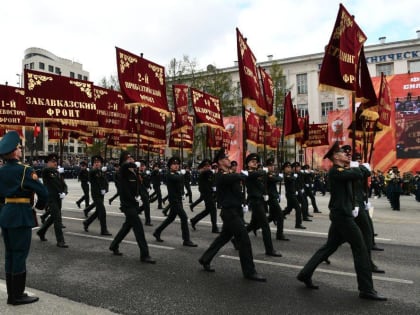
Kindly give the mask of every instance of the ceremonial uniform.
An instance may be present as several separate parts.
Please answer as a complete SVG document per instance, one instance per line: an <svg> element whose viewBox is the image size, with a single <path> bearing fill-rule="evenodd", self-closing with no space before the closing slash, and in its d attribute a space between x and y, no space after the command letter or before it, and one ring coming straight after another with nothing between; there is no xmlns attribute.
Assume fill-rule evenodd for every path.
<svg viewBox="0 0 420 315"><path fill-rule="evenodd" d="M149 191L151 186L150 185L150 171L146 171L145 168L145 161L141 161L141 169L139 173L138 173L140 181L139 192L142 201L142 205L141 208L145 215L145 225L152 226L151 222L150 205L150 200Z"/></svg>
<svg viewBox="0 0 420 315"><path fill-rule="evenodd" d="M151 173L151 183L158 202L158 209L162 209L163 208L162 203L162 195L160 185L161 187L161 173L158 165L155 165Z"/></svg>
<svg viewBox="0 0 420 315"><path fill-rule="evenodd" d="M306 229L302 225L302 212L297 196L298 196L296 178L297 180L297 175L292 173L284 173L284 181L286 193L285 193L287 201L287 205L284 211L285 216L286 215L291 213L292 209L295 209L295 228ZM285 167L289 167L292 165L288 162L283 163L283 170Z"/></svg>
<svg viewBox="0 0 420 315"><path fill-rule="evenodd" d="M62 216L61 212L62 204L62 200L67 193L67 186L64 181L61 177L57 169L55 163L53 167L46 166L43 170L42 175L43 183L46 187L49 195L48 200L48 210L50 215L48 217L41 227L37 232L38 235L42 241L46 241L45 235L49 227L54 223L54 230L58 247L65 248L67 247L64 240L64 236L62 230ZM53 161L57 161L58 157L54 154L48 156L46 162Z"/></svg>
<svg viewBox="0 0 420 315"><path fill-rule="evenodd" d="M267 177L267 189L268 197L269 217L276 223L277 229L276 235L276 239L281 240L288 240L284 235L283 231L284 227L284 219L282 211L279 203L280 195L276 186L281 183L282 179L279 175L273 172L268 172Z"/></svg>
<svg viewBox="0 0 420 315"><path fill-rule="evenodd" d="M118 166L115 167L115 172L113 178L116 189L116 193L109 199L109 204L111 205L112 202L119 196L120 192L120 186L121 176L120 171Z"/></svg>
<svg viewBox="0 0 420 315"><path fill-rule="evenodd" d="M83 196L78 200L77 199L76 203L79 208L82 201L85 201L85 208L89 206L90 205L89 184L89 172L87 168L87 164L86 162L82 162L80 163L81 167L81 171L80 169L78 176L78 179L81 183L81 187L83 192Z"/></svg>
<svg viewBox="0 0 420 315"><path fill-rule="evenodd" d="M110 246L110 250L116 255L122 255L119 251L119 245L132 228L137 242L140 249L140 257L141 261L149 263L155 263L155 261L150 258L147 242L145 238L143 226L139 214L140 210L138 201L139 195L139 189L140 185L138 172L136 164L131 159L127 161L130 157L129 153L127 151L123 151L120 158L121 164L119 171L121 175L120 188L120 200L121 204L120 209L125 215L126 219L118 233L116 235Z"/></svg>
<svg viewBox="0 0 420 315"><path fill-rule="evenodd" d="M313 193L314 181L314 176L313 171L309 170L309 165L304 165L304 169L302 173L304 188L305 195L310 198L314 213L321 213L318 208L316 201L316 199Z"/></svg>
<svg viewBox="0 0 420 315"><path fill-rule="evenodd" d="M32 207L33 194L37 193L37 201L36 208L42 209L47 205L48 192L39 180L34 170L30 167L19 162L19 159L22 155L19 143L20 141L18 133L14 131L9 131L0 142L0 155L2 155L5 163L0 169L0 225L5 246L5 262L6 282L8 297L7 303L15 305L36 302L38 298L29 296L24 293L26 278L26 260L29 253L32 233L32 229L36 224Z"/></svg>
<svg viewBox="0 0 420 315"><path fill-rule="evenodd" d="M189 203L191 204L192 202L192 198L191 181L192 177L190 168L188 166L185 170L184 179L184 185L187 192L185 195L186 196L188 196Z"/></svg>
<svg viewBox="0 0 420 315"><path fill-rule="evenodd" d="M307 197L305 193L305 189L303 173L300 167L300 163L299 162L295 162L291 164L294 169L295 179L296 177L295 185L297 193L297 198L300 205L303 219L303 221L313 221L309 218L309 214Z"/></svg>

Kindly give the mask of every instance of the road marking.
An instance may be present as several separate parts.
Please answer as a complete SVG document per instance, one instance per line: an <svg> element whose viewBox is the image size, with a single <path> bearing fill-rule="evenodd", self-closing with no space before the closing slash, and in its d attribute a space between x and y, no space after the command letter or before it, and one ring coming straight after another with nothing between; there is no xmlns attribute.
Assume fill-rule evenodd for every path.
<svg viewBox="0 0 420 315"><path fill-rule="evenodd" d="M288 264L269 261L261 260L255 260L254 258L254 262L257 263L262 264L282 267L296 269L302 269L303 267L304 266L300 266ZM411 280L407 280L403 279L376 276L371 277L376 280L379 280L391 282L405 284L412 284L415 283ZM314 272L318 272L338 275L352 277L356 277L355 273L344 272L340 271L328 270L320 268ZM226 255L220 255L219 257L227 259L235 260L239 260L239 257L232 256Z"/></svg>
<svg viewBox="0 0 420 315"><path fill-rule="evenodd" d="M65 234L76 236L79 236L89 238L97 239L102 240L111 241L114 239L112 238L111 238L100 236L89 235L80 233L70 232L65 232ZM174 247L158 245L148 243L148 246L151 247L161 249L172 250L176 249ZM124 240L122 242L127 244L136 245L137 245L137 242Z"/></svg>

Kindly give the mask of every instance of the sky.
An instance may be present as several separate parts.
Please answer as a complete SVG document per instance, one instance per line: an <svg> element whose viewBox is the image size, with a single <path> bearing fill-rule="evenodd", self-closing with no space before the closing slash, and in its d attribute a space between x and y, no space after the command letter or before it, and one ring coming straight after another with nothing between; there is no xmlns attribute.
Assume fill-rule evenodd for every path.
<svg viewBox="0 0 420 315"><path fill-rule="evenodd" d="M57 56L81 63L84 69L90 73L90 80L97 84L104 78L117 73L115 46L136 54L142 53L145 58L167 68L172 58L181 60L184 55L197 62L197 70L204 69L210 64L220 68L233 66L237 59L236 40L236 26L245 37L258 62L267 60L268 54L278 59L322 52L330 37L337 15L340 1L330 0L138 0L74 0L70 1L44 0L15 0L0 2L0 14L1 43L0 50L0 84L17 85L25 49L32 47L46 49ZM343 5L355 18L356 22L368 37L366 45L378 44L380 36L386 36L386 42L413 39L417 37L416 31L420 29L418 14L420 7L416 0L342 0Z"/></svg>

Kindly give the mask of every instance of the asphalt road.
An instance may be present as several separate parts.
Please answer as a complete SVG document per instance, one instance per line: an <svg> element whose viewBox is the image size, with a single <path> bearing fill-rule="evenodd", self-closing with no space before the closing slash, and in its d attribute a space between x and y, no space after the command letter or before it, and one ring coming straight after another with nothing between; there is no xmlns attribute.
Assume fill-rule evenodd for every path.
<svg viewBox="0 0 420 315"><path fill-rule="evenodd" d="M375 289L390 299L386 302L376 302L359 299L351 252L349 245L343 245L331 258L331 265L321 264L312 278L320 286L320 290L309 290L296 280L297 273L316 250L325 242L329 224L327 205L329 196L317 196L318 205L323 213L314 215L313 222L304 222L306 230L294 230L294 212L285 220L285 234L292 240L288 242L274 240L274 248L284 256L275 258L265 256L261 233L256 237L250 234L257 271L268 278L266 283L258 283L246 280L242 276L237 253L230 244L226 245L215 258L211 265L216 268L216 273L205 273L197 261L215 237L211 232L210 219L207 217L197 225L197 231L190 230L192 240L198 244L197 248L183 247L179 221L174 222L161 235L165 242L157 243L152 235L153 231L164 218L156 203L152 204L152 222L155 226L145 228L151 256L157 260L157 265L142 264L139 259L139 250L131 232L120 247L124 256L113 256L108 248L113 238L100 236L99 222L95 221L86 233L83 228L84 215L74 202L81 196L80 184L75 180L67 180L70 194L64 199L63 216L65 239L70 247L66 249L57 248L52 226L46 236L49 242L41 242L34 231L31 251L27 262L28 274L27 286L30 293L38 294L40 301L34 304L15 307L6 305L6 291L4 283L0 279L0 314L243 314L420 314L420 239L418 235L420 224L420 203L416 202L413 196L401 196L401 212L392 211L385 197L371 201L375 208L374 219L378 245L386 250L382 252L374 251L373 257L376 264L387 271L384 275L374 275ZM118 208L118 199L110 206L106 204L108 228L114 236L125 218ZM185 208L190 218L203 209L204 204L200 204L191 214L186 201ZM114 194L115 188L111 182L111 190L106 196L106 201ZM4 258L4 248L0 245L0 257ZM196 185L193 189L194 199L198 196ZM272 225L273 237L275 229Z"/></svg>

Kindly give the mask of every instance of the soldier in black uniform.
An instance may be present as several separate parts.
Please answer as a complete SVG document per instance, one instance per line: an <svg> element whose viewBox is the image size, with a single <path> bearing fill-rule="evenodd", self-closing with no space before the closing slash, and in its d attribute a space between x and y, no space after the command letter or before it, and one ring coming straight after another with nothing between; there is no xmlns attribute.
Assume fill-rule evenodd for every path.
<svg viewBox="0 0 420 315"><path fill-rule="evenodd" d="M80 170L78 175L78 179L81 183L81 187L83 191L83 195L80 199L76 201L78 208L81 208L81 203L84 199L85 203L85 208L89 206L90 205L89 190L89 172L87 167L87 163L85 161L81 161L83 162L80 162Z"/></svg>
<svg viewBox="0 0 420 315"><path fill-rule="evenodd" d="M97 208L94 213L89 217L83 221L84 230L88 233L88 228L91 223L97 218L99 219L101 228L101 235L108 236L113 235L107 230L106 217L106 212L104 204L104 197L108 190L108 182L105 174L102 168L103 158L98 155L92 157L92 168L89 173L89 180L91 184L91 193L93 201L93 206Z"/></svg>
<svg viewBox="0 0 420 315"><path fill-rule="evenodd" d="M43 184L46 186L49 195L48 200L48 206L49 216L37 232L37 235L40 237L41 241L47 241L45 235L49 227L54 223L54 230L57 242L57 246L61 248L67 248L62 230L62 215L61 213L62 201L65 197L67 193L67 186L57 169L58 156L54 153L48 155L45 161L47 164L42 173Z"/></svg>
<svg viewBox="0 0 420 315"><path fill-rule="evenodd" d="M313 193L314 181L314 175L313 170L311 170L309 165L307 164L302 167L303 173L302 171L304 186L304 190L306 197L310 198L314 213L322 213L318 208L316 201L316 199Z"/></svg>
<svg viewBox="0 0 420 315"><path fill-rule="evenodd" d="M188 223L188 218L183 207L182 199L184 191L183 174L179 172L180 158L173 156L168 161L167 187L168 191L168 198L170 206L170 211L167 217L155 231L153 235L158 242L163 242L160 236L163 230L170 224L175 220L176 216L179 216L181 222L181 226L183 242L183 246L194 247L198 246L190 240L190 237Z"/></svg>
<svg viewBox="0 0 420 315"><path fill-rule="evenodd" d="M205 252L199 260L205 271L212 272L216 271L211 266L211 261L220 249L234 237L239 250L239 255L243 274L246 279L257 281L265 281L267 280L256 272L253 257L251 243L245 225L243 218L243 200L241 182L246 176L236 173L229 173L230 162L228 157L222 148L216 155L214 160L219 165L219 171L216 175L216 184L218 197L221 207L221 211L220 215L223 221L222 231Z"/></svg>
<svg viewBox="0 0 420 315"><path fill-rule="evenodd" d="M313 289L318 289L318 286L314 285L312 281L312 275L318 265L336 251L339 246L344 242L350 243L356 271L360 298L385 301L386 299L378 294L373 287L372 275L368 252L361 232L354 219L355 203L353 196L352 182L363 177L362 172L359 167L346 168L349 159L343 149L341 149L337 141L330 149L324 157L330 159L334 164L327 175L330 183L331 197L329 204L331 225L329 229L327 242L316 252L299 273L297 277L298 280L304 282L307 287Z"/></svg>
<svg viewBox="0 0 420 315"><path fill-rule="evenodd" d="M292 209L295 209L296 218L295 221L295 228L302 229L307 229L302 224L302 211L298 199L298 194L296 186L297 186L296 182L298 176L292 172L291 166L291 162L285 162L282 167L283 171L286 194L287 204L286 208L283 213L287 215L291 213Z"/></svg>
<svg viewBox="0 0 420 315"><path fill-rule="evenodd" d="M151 187L150 184L150 172L147 168L146 161L144 160L140 160L139 174L140 184L139 191L142 203L141 210L144 211L145 217L145 225L150 226L154 226L151 222L150 203L150 199L149 192Z"/></svg>
<svg viewBox="0 0 420 315"><path fill-rule="evenodd" d="M191 182L192 176L190 167L187 165L185 168L184 181L184 185L187 192L185 195L187 197L188 195L189 204L193 203L192 202L192 197Z"/></svg>
<svg viewBox="0 0 420 315"><path fill-rule="evenodd" d="M198 184L199 188L200 196L204 201L205 205L205 209L190 220L191 225L194 231L196 229L196 225L201 219L210 214L212 226L212 233L220 233L217 224L217 211L214 197L213 196L214 175L211 169L211 161L205 158L198 166L199 173Z"/></svg>
<svg viewBox="0 0 420 315"><path fill-rule="evenodd" d="M296 161L291 165L295 174L297 175L296 180L296 184L297 198L300 204L302 213L303 221L313 221L308 217L313 217L309 213L307 197L305 193L303 172L302 172L300 163Z"/></svg>
<svg viewBox="0 0 420 315"><path fill-rule="evenodd" d="M247 167L247 171L242 171L240 172L246 176L245 183L247 190L247 200L252 212L251 220L247 227L247 232L255 231L261 227L265 249L265 254L269 256L279 257L283 256L275 251L272 243L271 232L265 212L264 202L269 200L268 199L266 184L267 180L267 172L263 170L258 170L259 156L255 153L251 153L246 158L245 162Z"/></svg>
<svg viewBox="0 0 420 315"><path fill-rule="evenodd" d="M269 208L269 218L275 223L277 227L276 238L278 240L289 241L289 239L285 236L283 231L284 225L284 219L282 211L279 203L280 195L277 186L281 183L283 175L275 173L274 168L274 159L271 158L266 160L266 167L268 168L267 179L268 206Z"/></svg>
<svg viewBox="0 0 420 315"><path fill-rule="evenodd" d="M22 149L20 142L19 134L15 131L10 131L5 134L0 142L0 156L4 160L4 164L0 169L0 226L2 230L2 234L5 247L4 251L5 261L6 285L8 297L7 303L13 305L28 304L38 301L38 297L33 296L29 296L24 292L26 281L26 261L30 248L32 233L32 229L36 224L36 215L32 207L33 195L37 193L37 199L36 208L42 209L47 205L48 191L39 180L34 170L30 167L19 162L22 157Z"/></svg>
<svg viewBox="0 0 420 315"><path fill-rule="evenodd" d="M153 195L155 195L158 202L158 209L163 209L163 207L161 188L160 189L162 179L161 176L161 172L159 163L155 163L152 170L151 175L151 183L154 191ZM153 202L152 199L149 201Z"/></svg>
<svg viewBox="0 0 420 315"><path fill-rule="evenodd" d="M139 195L140 181L137 167L133 159L128 151L122 151L120 157L120 169L121 179L119 189L120 187L120 200L121 204L120 209L125 215L126 219L119 231L112 242L109 249L113 252L114 255L119 256L123 254L119 251L119 245L132 228L140 250L140 258L142 262L154 264L156 262L150 256L148 246L145 237L142 223L139 217L140 208L138 201L140 197Z"/></svg>
<svg viewBox="0 0 420 315"><path fill-rule="evenodd" d="M116 193L109 199L109 205L113 204L112 203L119 195L120 194L119 189L121 178L119 169L120 167L120 165L115 163L114 168L115 171L113 175L113 178L116 189Z"/></svg>

